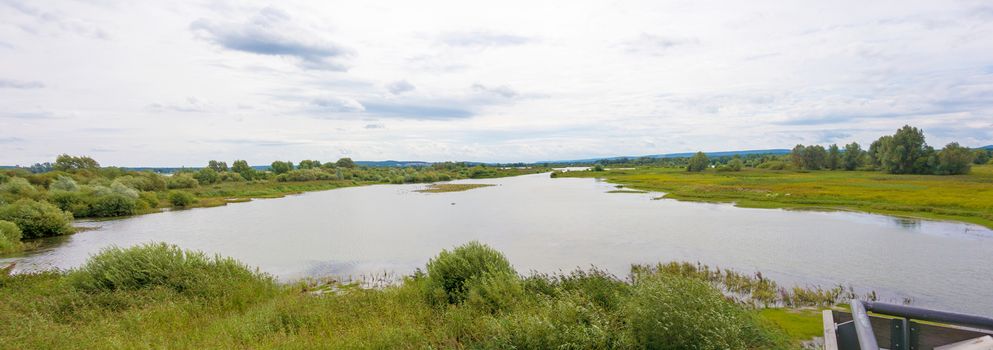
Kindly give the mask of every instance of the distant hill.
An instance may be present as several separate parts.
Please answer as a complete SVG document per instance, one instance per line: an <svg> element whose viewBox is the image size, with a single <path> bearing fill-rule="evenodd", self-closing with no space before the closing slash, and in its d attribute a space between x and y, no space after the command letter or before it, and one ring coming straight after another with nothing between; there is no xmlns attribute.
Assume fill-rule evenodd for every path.
<svg viewBox="0 0 993 350"><path fill-rule="evenodd" d="M986 145L988 146L979 147L980 149L993 150L993 145Z"/></svg>
<svg viewBox="0 0 993 350"><path fill-rule="evenodd" d="M676 158L691 157L696 152L687 152L685 153L677 153L661 154L637 156L623 156L596 158L573 160L565 160L541 162L535 162L538 163L591 163L602 160L634 159L646 157L651 158ZM763 149L761 150L722 151L716 152L703 152L709 157L718 157L739 155L768 154L780 155L790 153L790 149Z"/></svg>

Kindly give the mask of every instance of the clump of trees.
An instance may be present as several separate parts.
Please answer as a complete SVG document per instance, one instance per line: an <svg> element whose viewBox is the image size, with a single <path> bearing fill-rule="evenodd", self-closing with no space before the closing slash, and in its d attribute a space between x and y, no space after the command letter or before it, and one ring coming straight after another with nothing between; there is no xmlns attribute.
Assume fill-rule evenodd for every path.
<svg viewBox="0 0 993 350"><path fill-rule="evenodd" d="M698 152L690 158L687 166L687 170L691 172L700 172L708 168L710 164L710 161L706 154L702 152Z"/></svg>
<svg viewBox="0 0 993 350"><path fill-rule="evenodd" d="M907 125L897 130L895 134L881 137L872 143L867 151L863 151L858 143L846 144L843 151L836 145L831 145L828 150L818 145L809 146L797 145L792 151L790 157L796 168L808 170L831 169L855 170L860 168L877 169L893 174L937 174L942 175L965 174L969 172L974 161L978 157L989 153L984 150L972 150L961 146L957 143L950 143L940 150L936 150L927 144L922 130Z"/></svg>

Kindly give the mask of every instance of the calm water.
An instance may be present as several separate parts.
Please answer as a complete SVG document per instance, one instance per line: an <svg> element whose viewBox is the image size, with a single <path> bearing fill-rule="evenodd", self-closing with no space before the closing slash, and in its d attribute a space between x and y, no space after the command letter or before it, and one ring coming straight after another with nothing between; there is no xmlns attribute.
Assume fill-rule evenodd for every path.
<svg viewBox="0 0 993 350"><path fill-rule="evenodd" d="M474 239L503 251L519 271L552 272L596 265L624 277L631 263L683 260L734 268L744 272L760 271L784 284L832 286L841 283L862 290L872 288L891 301L911 296L915 304L993 316L993 231L975 225L898 219L884 216L839 212L811 212L737 208L729 205L652 200L660 194L609 194L614 185L590 179L550 179L547 173L502 179L459 181L499 185L462 192L429 194L413 192L424 185L383 185L333 190L212 208L168 212L112 221L82 223L96 229L65 237L39 252L18 259L18 269L71 268L82 264L88 256L110 245L127 246L156 240L236 258L286 280L307 276L354 276L390 272L404 275L423 265L439 251Z"/></svg>

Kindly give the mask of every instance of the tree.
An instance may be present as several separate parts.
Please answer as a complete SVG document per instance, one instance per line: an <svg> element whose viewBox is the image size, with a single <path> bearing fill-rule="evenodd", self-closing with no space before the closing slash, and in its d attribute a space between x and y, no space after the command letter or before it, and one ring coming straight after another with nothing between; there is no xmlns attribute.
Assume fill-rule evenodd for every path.
<svg viewBox="0 0 993 350"><path fill-rule="evenodd" d="M836 170L842 167L841 153L839 148L837 144L832 144L829 148L827 158L826 167L832 170Z"/></svg>
<svg viewBox="0 0 993 350"><path fill-rule="evenodd" d="M808 170L818 170L827 166L828 153L823 146L816 145L808 146L798 145L791 151L791 157L797 168Z"/></svg>
<svg viewBox="0 0 993 350"><path fill-rule="evenodd" d="M968 148L962 147L957 143L950 143L937 154L938 164L935 173L943 175L958 174L966 174L970 171L974 156L974 153Z"/></svg>
<svg viewBox="0 0 993 350"><path fill-rule="evenodd" d="M336 162L336 166L339 167L348 168L352 168L356 167L354 162L351 158L345 157L340 159Z"/></svg>
<svg viewBox="0 0 993 350"><path fill-rule="evenodd" d="M993 158L993 151L982 149L976 149L972 152L974 152L974 157L973 164L985 164L991 161L991 158Z"/></svg>
<svg viewBox="0 0 993 350"><path fill-rule="evenodd" d="M854 142L853 143L845 145L845 149L842 158L842 164L845 170L854 170L860 167L862 162L864 152L858 143Z"/></svg>
<svg viewBox="0 0 993 350"><path fill-rule="evenodd" d="M882 159L884 155L884 150L889 147L892 142L892 136L887 135L879 138L871 144L868 153L867 151L870 163L874 168L878 168L882 167Z"/></svg>
<svg viewBox="0 0 993 350"><path fill-rule="evenodd" d="M736 155L730 162L729 160L728 166L729 170L734 171L741 171L744 166L744 162Z"/></svg>
<svg viewBox="0 0 993 350"><path fill-rule="evenodd" d="M301 160L298 167L300 169L313 169L320 168L322 165L320 161L314 160Z"/></svg>
<svg viewBox="0 0 993 350"><path fill-rule="evenodd" d="M100 167L99 163L89 157L85 156L75 157L67 154L63 154L58 156L52 167L54 170L67 171L89 169L95 169Z"/></svg>
<svg viewBox="0 0 993 350"><path fill-rule="evenodd" d="M195 174L194 177L199 184L213 184L219 182L219 175L217 171L212 168L208 167L202 169Z"/></svg>
<svg viewBox="0 0 993 350"><path fill-rule="evenodd" d="M242 160L235 160L232 165L231 170L239 174L246 180L253 180L255 177L255 172L254 168L250 167L247 162L248 161Z"/></svg>
<svg viewBox="0 0 993 350"><path fill-rule="evenodd" d="M293 165L291 162L275 161L271 163L270 168L274 174L283 174L293 170Z"/></svg>
<svg viewBox="0 0 993 350"><path fill-rule="evenodd" d="M689 159L689 163L686 169L691 172L700 172L704 170L708 167L710 163L709 159L705 153L701 152L697 152L696 154Z"/></svg>
<svg viewBox="0 0 993 350"><path fill-rule="evenodd" d="M210 160L207 167L219 173L227 171L228 169L226 162L213 160Z"/></svg>
<svg viewBox="0 0 993 350"><path fill-rule="evenodd" d="M932 155L933 149L927 146L923 132L919 129L906 125L897 131L888 142L883 142L881 149L881 166L885 172L896 174L916 174L929 172L929 159Z"/></svg>

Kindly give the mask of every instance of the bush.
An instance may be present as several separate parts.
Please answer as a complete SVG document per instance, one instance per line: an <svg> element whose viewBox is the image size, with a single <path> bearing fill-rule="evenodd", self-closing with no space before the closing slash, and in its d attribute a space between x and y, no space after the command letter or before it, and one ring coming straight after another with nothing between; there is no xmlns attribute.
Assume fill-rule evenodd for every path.
<svg viewBox="0 0 993 350"><path fill-rule="evenodd" d="M108 248L93 256L80 268L70 273L69 280L72 286L81 291L90 293L137 290L159 287L167 288L184 295L205 298L229 297L247 291L260 297L275 290L274 280L268 275L253 271L234 259L217 257L210 258L201 252L183 250L175 246L162 243L151 243L124 249L116 247ZM249 294L241 297L253 297Z"/></svg>
<svg viewBox="0 0 993 350"><path fill-rule="evenodd" d="M132 215L136 213L138 206L137 200L130 196L118 193L112 193L94 198L90 206L88 216L99 217L111 217Z"/></svg>
<svg viewBox="0 0 993 350"><path fill-rule="evenodd" d="M210 168L204 168L197 172L194 176L197 181L201 184L210 184L217 183L220 179L220 177L216 171Z"/></svg>
<svg viewBox="0 0 993 350"><path fill-rule="evenodd" d="M25 178L15 177L0 185L0 198L8 202L13 202L23 198L36 199L41 195L37 188L29 183Z"/></svg>
<svg viewBox="0 0 993 350"><path fill-rule="evenodd" d="M159 204L160 200L156 192L139 192L139 199L147 204L151 208L157 208Z"/></svg>
<svg viewBox="0 0 993 350"><path fill-rule="evenodd" d="M444 250L437 256L429 261L426 267L428 279L429 298L439 294L449 303L462 303L468 295L469 287L474 284L478 285L502 283L497 281L473 281L480 278L491 279L502 278L497 275L512 275L516 276L516 272L502 253L488 246L475 241L457 247L451 251Z"/></svg>
<svg viewBox="0 0 993 350"><path fill-rule="evenodd" d="M717 290L704 282L682 277L651 275L637 279L632 289L632 293L624 308L629 333L637 348L666 349L733 349L780 348L785 346L781 335L773 331L762 323L755 314L728 300Z"/></svg>
<svg viewBox="0 0 993 350"><path fill-rule="evenodd" d="M75 180L68 176L63 175L59 175L49 186L49 191L70 191L68 192L76 191L79 189L78 185Z"/></svg>
<svg viewBox="0 0 993 350"><path fill-rule="evenodd" d="M172 205L178 207L186 207L196 202L196 198L191 194L187 192L183 191L172 191L169 195L169 200Z"/></svg>
<svg viewBox="0 0 993 350"><path fill-rule="evenodd" d="M293 170L286 172L288 173L281 174L276 177L277 181L286 182L315 181L313 180L329 180L336 179L335 176L319 169L304 169L300 170Z"/></svg>
<svg viewBox="0 0 993 350"><path fill-rule="evenodd" d="M22 233L15 223L0 220L0 254L14 252L21 250L22 245L21 243Z"/></svg>
<svg viewBox="0 0 993 350"><path fill-rule="evenodd" d="M787 168L787 163L786 163L782 161L768 161L758 165L757 168L773 170L783 170Z"/></svg>
<svg viewBox="0 0 993 350"><path fill-rule="evenodd" d="M199 182L192 175L188 173L177 173L167 179L167 185L168 189L194 188L198 186Z"/></svg>
<svg viewBox="0 0 993 350"><path fill-rule="evenodd" d="M40 202L28 199L21 199L11 204L0 206L0 220L5 220L15 223L21 230L25 238L33 238L68 234L73 232L71 222L73 218L72 214L68 213L49 203L45 202Z"/></svg>

